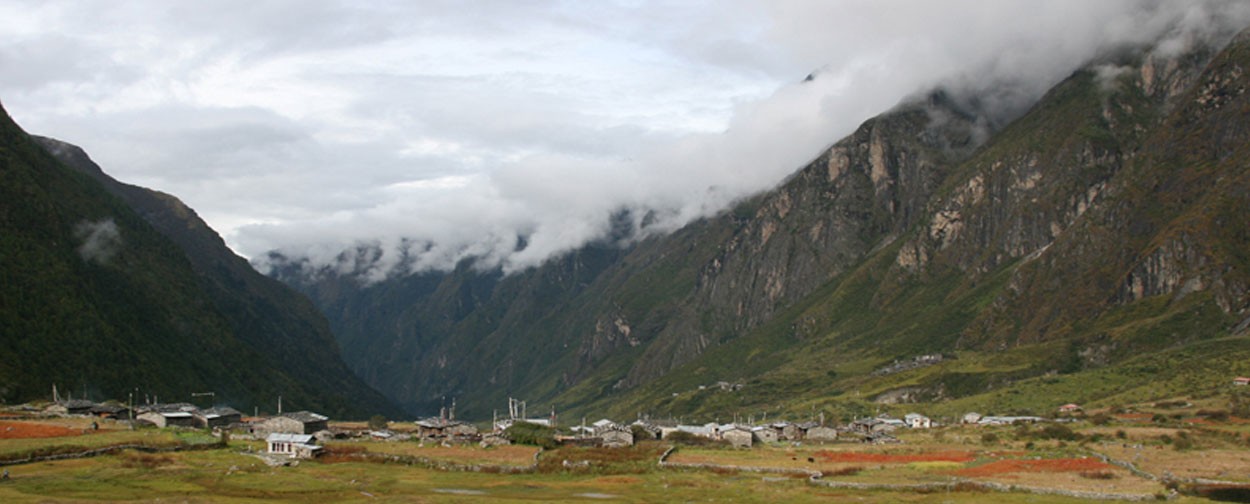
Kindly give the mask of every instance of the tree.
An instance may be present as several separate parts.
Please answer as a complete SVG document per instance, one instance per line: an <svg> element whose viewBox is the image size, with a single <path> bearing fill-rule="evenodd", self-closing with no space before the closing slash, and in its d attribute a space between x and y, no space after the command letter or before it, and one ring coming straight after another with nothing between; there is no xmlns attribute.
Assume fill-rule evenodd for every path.
<svg viewBox="0 0 1250 504"><path fill-rule="evenodd" d="M368 427L372 430L384 430L388 428L389 422L387 418L381 415L373 415L368 421Z"/></svg>

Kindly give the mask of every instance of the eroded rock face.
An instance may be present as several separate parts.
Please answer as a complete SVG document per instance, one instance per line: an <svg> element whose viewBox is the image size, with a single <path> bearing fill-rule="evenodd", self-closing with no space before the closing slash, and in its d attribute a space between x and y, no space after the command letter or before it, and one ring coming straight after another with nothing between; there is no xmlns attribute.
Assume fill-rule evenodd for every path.
<svg viewBox="0 0 1250 504"><path fill-rule="evenodd" d="M708 348L771 319L780 309L807 295L875 248L909 229L923 213L927 201L944 180L945 168L973 152L982 136L975 132L985 128L985 119L956 107L945 95L938 93L921 103L911 105L865 123L856 133L831 147L779 189L760 199L752 216L738 224L732 236L721 244L718 254L703 266L690 305L695 319L714 321L709 324L675 324L664 329L623 383L627 387L646 382L697 356Z"/></svg>

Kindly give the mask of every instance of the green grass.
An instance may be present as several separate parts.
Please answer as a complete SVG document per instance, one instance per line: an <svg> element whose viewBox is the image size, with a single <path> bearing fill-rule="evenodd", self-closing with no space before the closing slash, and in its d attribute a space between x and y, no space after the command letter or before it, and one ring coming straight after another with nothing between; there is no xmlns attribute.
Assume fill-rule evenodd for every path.
<svg viewBox="0 0 1250 504"><path fill-rule="evenodd" d="M169 454L152 467L134 466L131 454L10 467L13 479L0 485L0 502L23 503L72 500L145 501L165 500L239 503L256 502L594 502L610 495L613 502L735 502L758 503L787 502L828 502L832 499L866 500L872 502L1077 502L1076 500L1034 495L968 492L920 494L905 492L841 490L810 486L801 479L763 477L759 474L654 469L630 474L581 474L562 472L527 475L504 475L464 472L442 472L394 464L305 462L295 467L268 468L257 459L227 450ZM902 469L897 471L926 472L922 469Z"/></svg>
<svg viewBox="0 0 1250 504"><path fill-rule="evenodd" d="M176 432L171 430L142 429L133 431L120 430L114 431L102 431L98 433L79 436L38 439L0 439L0 460L14 460L36 455L79 452L112 446L136 444L153 447L166 447L211 444L217 442L217 438L201 432Z"/></svg>

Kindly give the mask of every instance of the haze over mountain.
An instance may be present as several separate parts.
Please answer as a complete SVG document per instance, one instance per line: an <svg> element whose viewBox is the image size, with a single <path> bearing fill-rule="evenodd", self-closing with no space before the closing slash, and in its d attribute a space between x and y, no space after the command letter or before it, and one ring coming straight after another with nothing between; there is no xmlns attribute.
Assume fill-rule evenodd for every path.
<svg viewBox="0 0 1250 504"><path fill-rule="evenodd" d="M1176 22L1199 26L1247 18L1244 3L1146 1L744 2L633 2L590 5L564 2L491 3L472 8L437 2L356 5L281 1L206 5L13 2L0 7L11 22L0 28L0 94L23 125L76 140L125 179L181 196L245 256L261 259L272 249L327 265L358 244L378 244L384 253L366 270L370 279L430 269L450 270L465 256L515 272L609 234L615 216L628 215L650 232L669 232L777 184L822 149L906 96L941 84L953 94L976 94L997 116L1010 117L1090 57L1122 44L1154 40Z"/></svg>
<svg viewBox="0 0 1250 504"><path fill-rule="evenodd" d="M363 245L329 265L298 257L270 256L276 276L308 293L329 317L350 366L367 381L412 410L427 410L444 397L456 396L465 415L484 416L510 395L577 413L712 415L825 411L842 416L872 412L875 403L924 402L952 414L960 408L1042 412L1065 402L1104 404L1213 390L1247 367L1250 296L1248 139L1250 36L1210 18L1201 26L1178 20L1154 42L1104 52L1069 74L1020 117L1006 122L993 96L941 89L914 96L824 150L779 187L668 234L636 239L649 214L618 210L606 237L535 268L509 273L465 259L451 273L429 272L370 282L373 265L388 252L380 245ZM898 373L872 371L934 353L949 357L944 365ZM745 385L740 391L723 393L712 385L719 381Z"/></svg>

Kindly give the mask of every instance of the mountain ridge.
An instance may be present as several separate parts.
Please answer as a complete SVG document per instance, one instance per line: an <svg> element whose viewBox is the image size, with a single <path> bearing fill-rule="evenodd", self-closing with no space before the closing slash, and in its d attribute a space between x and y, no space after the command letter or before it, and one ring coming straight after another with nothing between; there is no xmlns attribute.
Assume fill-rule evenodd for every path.
<svg viewBox="0 0 1250 504"><path fill-rule="evenodd" d="M293 291L254 272L244 260L230 253L216 233L175 197L115 181L94 164L81 149L60 141L31 138L4 113L0 121L0 176L3 263L0 268L0 331L8 348L0 362L0 398L7 402L45 398L53 383L101 399L138 394L170 400L195 392L214 391L215 400L247 409L268 406L282 394L288 405L319 410L335 416L363 417L373 413L401 414L385 399L361 383L342 365L323 318ZM308 359L317 370L301 364Z"/></svg>
<svg viewBox="0 0 1250 504"><path fill-rule="evenodd" d="M709 414L760 408L794 411L806 407L863 413L876 398L901 397L944 404L1019 404L997 390L1071 383L1084 377L1123 371L1139 355L1185 347L1240 334L1247 308L1244 221L1243 166L1237 162L1245 131L1242 69L1249 65L1244 32L1220 48L1196 43L1180 53L1145 47L1111 54L1071 74L1021 116L1000 129L938 92L869 120L774 190L663 237L647 238L625 249L595 245L510 277L476 274L468 264L446 275L432 273L360 287L348 276L326 272L311 282L301 263L276 261L275 275L307 293L327 313L354 368L387 351L367 379L410 409L428 408L445 395L456 395L465 414L483 417L507 395L548 402L570 412ZM934 352L960 354L960 362L895 375L872 375L875 366ZM710 396L695 387L719 381L745 383L743 392ZM1127 386L1110 396L1147 392ZM1237 364L1222 364L1221 371L1238 372Z"/></svg>

